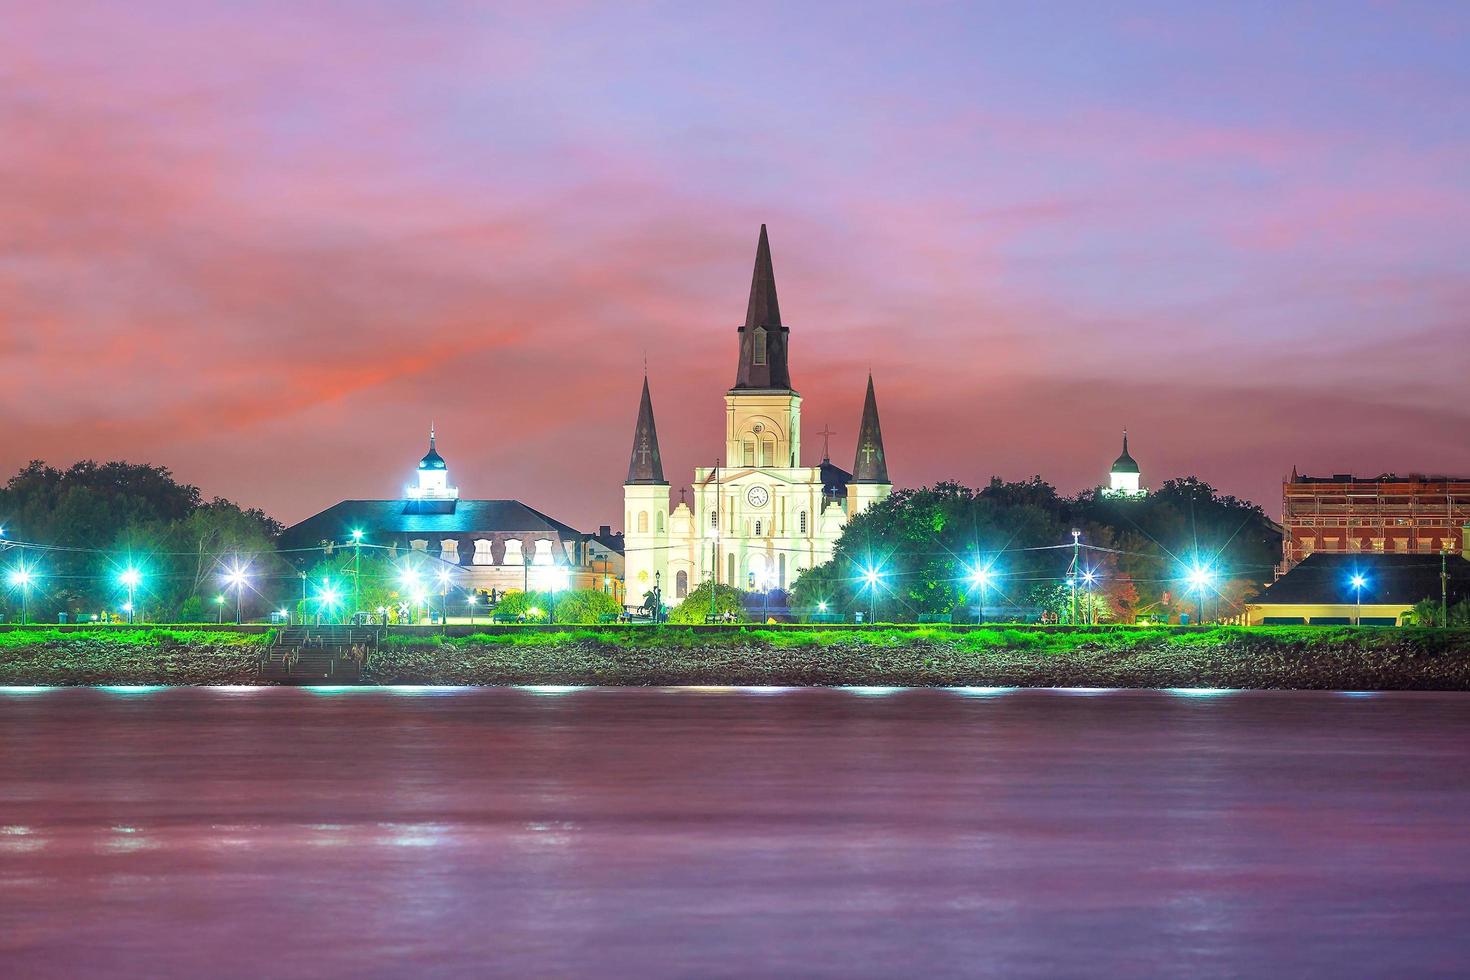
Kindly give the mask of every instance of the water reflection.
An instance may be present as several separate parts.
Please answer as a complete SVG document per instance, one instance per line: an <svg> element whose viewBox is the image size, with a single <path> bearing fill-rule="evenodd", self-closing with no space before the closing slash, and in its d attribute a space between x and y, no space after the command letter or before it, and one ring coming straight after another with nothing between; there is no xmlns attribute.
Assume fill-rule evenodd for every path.
<svg viewBox="0 0 1470 980"><path fill-rule="evenodd" d="M1400 975L1465 972L1462 900L1470 889L1470 846L1462 821L1470 802L1470 698L1451 694L1040 691L1008 688L709 688L656 691L549 686L494 690L439 687L167 690L28 689L0 703L0 918L7 975L399 975L407 973L614 976L783 975Z"/></svg>

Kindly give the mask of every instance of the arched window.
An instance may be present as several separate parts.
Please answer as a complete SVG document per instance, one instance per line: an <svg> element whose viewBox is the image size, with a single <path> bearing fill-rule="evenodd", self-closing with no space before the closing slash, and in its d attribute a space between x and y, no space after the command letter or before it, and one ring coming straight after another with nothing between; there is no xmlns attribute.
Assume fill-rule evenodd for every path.
<svg viewBox="0 0 1470 980"><path fill-rule="evenodd" d="M637 533L646 534L649 528L648 515L647 511L640 511L637 520Z"/></svg>
<svg viewBox="0 0 1470 980"><path fill-rule="evenodd" d="M804 536L808 534L808 519L807 512L804 510L799 513L799 533Z"/></svg>
<svg viewBox="0 0 1470 980"><path fill-rule="evenodd" d="M756 328L754 332L753 345L753 363L756 365L765 365L767 358L767 338L765 329L761 328Z"/></svg>
<svg viewBox="0 0 1470 980"><path fill-rule="evenodd" d="M756 520L754 524L754 535L758 537L762 534L762 520Z"/></svg>
<svg viewBox="0 0 1470 980"><path fill-rule="evenodd" d="M730 584L734 584L736 579L736 556L731 552L727 557L727 574L726 581Z"/></svg>
<svg viewBox="0 0 1470 980"><path fill-rule="evenodd" d="M675 585L676 595L677 598L683 598L687 597L688 591L688 572L681 570L676 573Z"/></svg>
<svg viewBox="0 0 1470 980"><path fill-rule="evenodd" d="M761 444L761 466L766 467L774 466L775 446L775 442L770 439L764 439Z"/></svg>
<svg viewBox="0 0 1470 980"><path fill-rule="evenodd" d="M718 514L717 510L711 510L709 514L709 521L711 528L718 528Z"/></svg>
<svg viewBox="0 0 1470 980"><path fill-rule="evenodd" d="M744 440L742 448L742 453L743 465L747 467L753 467L756 461L754 440Z"/></svg>
<svg viewBox="0 0 1470 980"><path fill-rule="evenodd" d="M659 534L663 533L665 529L664 514L659 510L656 514L656 529Z"/></svg>

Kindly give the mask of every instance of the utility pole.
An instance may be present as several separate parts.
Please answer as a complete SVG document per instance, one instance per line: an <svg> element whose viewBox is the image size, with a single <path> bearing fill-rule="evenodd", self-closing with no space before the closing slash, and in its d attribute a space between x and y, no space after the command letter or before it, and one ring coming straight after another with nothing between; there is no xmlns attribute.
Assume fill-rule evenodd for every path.
<svg viewBox="0 0 1470 980"><path fill-rule="evenodd" d="M1080 572L1080 529L1073 528L1071 532L1073 539L1073 555L1071 568L1069 572L1069 580L1071 584L1072 625L1078 625L1079 621L1078 604L1077 579Z"/></svg>
<svg viewBox="0 0 1470 980"><path fill-rule="evenodd" d="M715 482L716 486L714 517L715 533L712 545L712 567L709 616L712 620L716 615L716 587L719 581L719 545L722 528L719 513L721 493L720 474L720 463L717 457L714 467Z"/></svg>
<svg viewBox="0 0 1470 980"><path fill-rule="evenodd" d="M1441 554L1441 570L1440 574L1441 584L1441 627L1448 627L1447 608L1447 583L1448 579L1447 570L1447 549L1442 549Z"/></svg>

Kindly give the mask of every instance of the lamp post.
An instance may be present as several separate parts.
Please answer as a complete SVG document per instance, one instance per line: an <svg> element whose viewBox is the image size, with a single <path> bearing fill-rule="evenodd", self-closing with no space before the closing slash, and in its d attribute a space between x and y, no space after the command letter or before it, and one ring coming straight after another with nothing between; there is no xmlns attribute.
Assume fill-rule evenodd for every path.
<svg viewBox="0 0 1470 980"><path fill-rule="evenodd" d="M1351 584L1355 592L1355 609L1354 626L1361 626L1361 593L1362 589L1366 583L1366 579L1363 575L1355 573L1351 578Z"/></svg>
<svg viewBox="0 0 1470 980"><path fill-rule="evenodd" d="M130 626L135 622L135 591L142 578L137 568L127 567L120 576L120 580L128 589L128 599L125 610L128 614Z"/></svg>
<svg viewBox="0 0 1470 980"><path fill-rule="evenodd" d="M985 621L985 606L991 573L989 569L976 563L970 574L970 580L978 588L980 595L980 602L977 620L982 625Z"/></svg>
<svg viewBox="0 0 1470 980"><path fill-rule="evenodd" d="M243 589L247 582L247 568L240 566L237 562L225 576L226 583L236 590L236 625L240 625L242 620Z"/></svg>
<svg viewBox="0 0 1470 980"><path fill-rule="evenodd" d="M361 609L360 592L360 554L363 531L359 529L352 529L351 536L354 547L354 601L353 610L354 615Z"/></svg>
<svg viewBox="0 0 1470 980"><path fill-rule="evenodd" d="M1068 576L1071 587L1072 625L1075 626L1079 624L1078 609L1077 578L1080 571L1080 529L1072 528L1071 533L1073 540L1073 555L1071 567Z"/></svg>
<svg viewBox="0 0 1470 980"><path fill-rule="evenodd" d="M473 626L475 622L475 610L477 603L477 597L476 593L472 591L468 596L466 601L468 606L469 620L470 625Z"/></svg>
<svg viewBox="0 0 1470 980"><path fill-rule="evenodd" d="M451 576L448 570L441 569L438 573L441 589L441 628L447 632L447 593Z"/></svg>
<svg viewBox="0 0 1470 980"><path fill-rule="evenodd" d="M1205 589L1212 583L1213 573L1209 567L1195 563L1190 569L1187 576L1188 585L1195 591L1197 598L1197 625L1201 625L1203 621L1203 610Z"/></svg>
<svg viewBox="0 0 1470 980"><path fill-rule="evenodd" d="M22 598L21 626L28 622L28 597L33 578L31 571L22 565L10 573L9 579L11 584L20 589Z"/></svg>
<svg viewBox="0 0 1470 980"><path fill-rule="evenodd" d="M873 625L876 617L876 593L881 577L881 573L876 567L868 567L863 574L863 580L869 593L869 626Z"/></svg>
<svg viewBox="0 0 1470 980"><path fill-rule="evenodd" d="M217 594L214 600L217 606L217 625L222 625L223 619L223 612L225 597L223 594Z"/></svg>

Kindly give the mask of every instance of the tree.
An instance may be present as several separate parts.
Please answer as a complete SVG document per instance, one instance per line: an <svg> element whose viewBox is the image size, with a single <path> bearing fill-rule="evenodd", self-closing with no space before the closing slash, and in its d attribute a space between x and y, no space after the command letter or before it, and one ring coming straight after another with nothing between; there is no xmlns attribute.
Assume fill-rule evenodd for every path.
<svg viewBox="0 0 1470 980"><path fill-rule="evenodd" d="M27 543L27 559L35 564L41 586L32 595L33 615L51 617L60 612L118 611L127 595L118 577L125 568L136 567L144 574L140 585L133 590L137 605L151 618L176 618L192 596L213 598L219 587L218 577L230 560L248 561L261 584L283 573L275 558L274 539L282 527L260 511L243 509L221 498L206 502L197 487L177 482L167 468L143 464L82 461L63 471L34 460L0 487L0 521L7 529L7 537ZM265 603L246 592L246 609Z"/></svg>
<svg viewBox="0 0 1470 980"><path fill-rule="evenodd" d="M742 600L743 592L730 586L706 581L689 593L683 601L669 612L667 621L676 624L703 624L711 614L711 593L714 598L713 610L716 617L741 622L749 621Z"/></svg>
<svg viewBox="0 0 1470 980"><path fill-rule="evenodd" d="M870 595L880 620L943 614L978 605L981 598L973 572L987 569L986 604L1036 606L1069 618L1072 602L1064 583L1073 555L1070 530L1080 531L1082 571L1091 572L1095 582L1078 594L1090 595L1087 619L1131 621L1142 611L1193 609L1192 596L1183 596L1188 570L1196 562L1211 569L1215 579L1206 603L1217 615L1230 615L1243 599L1267 583L1279 555L1280 536L1262 510L1191 477L1166 482L1160 490L1143 498L1115 498L1090 490L1068 499L1036 476L1014 484L996 479L977 491L951 482L898 491L849 520L828 564L804 571L792 588L792 606L808 615L820 602L845 615L868 608Z"/></svg>

